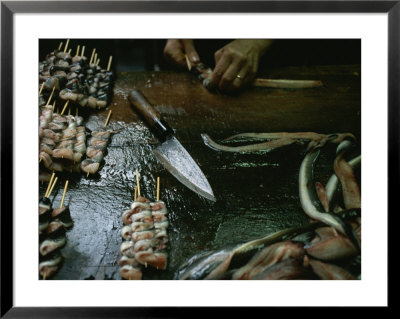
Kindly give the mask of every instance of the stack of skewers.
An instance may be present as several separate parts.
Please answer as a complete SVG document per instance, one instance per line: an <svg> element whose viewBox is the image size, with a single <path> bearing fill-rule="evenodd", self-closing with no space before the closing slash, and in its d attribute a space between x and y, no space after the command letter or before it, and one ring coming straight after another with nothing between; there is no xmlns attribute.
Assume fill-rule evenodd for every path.
<svg viewBox="0 0 400 319"><path fill-rule="evenodd" d="M80 172L80 163L86 151L86 129L83 125L83 119L81 116L65 115L63 113L68 105L68 101L60 114L54 112L55 105L49 105L51 95L46 105L41 108L39 119L39 159L42 165L40 177L41 181L48 181L52 171L63 172L61 171Z"/></svg>
<svg viewBox="0 0 400 319"><path fill-rule="evenodd" d="M140 189L138 177L138 173L136 170L137 182L137 186L135 189L134 201L131 206L131 208L123 213L122 218L124 225L121 231L121 235L123 239L121 246L120 273L121 278L131 280L138 280L142 279L142 269L148 265L158 269L165 270L167 266L167 251L166 253L168 239L167 230L168 225L167 210L164 202L159 199L159 178L157 178L157 201L151 202L146 198L140 195Z"/></svg>
<svg viewBox="0 0 400 319"><path fill-rule="evenodd" d="M90 174L95 174L99 168L103 160L106 150L111 138L111 136L114 132L110 130L98 130L91 132L91 136L88 142L86 150L86 154L87 158L82 161L81 166L81 170L89 175ZM104 126L106 126L108 122L109 118L111 114L111 110L110 110Z"/></svg>
<svg viewBox="0 0 400 319"><path fill-rule="evenodd" d="M63 195L60 206L59 208L52 208L50 197L58 178L53 179L55 175L53 174L45 195L39 202L39 274L44 280L50 277L56 273L61 265L62 257L60 250L66 243L66 230L72 227L73 223L70 214L69 207L64 205L65 196L68 185L68 180L66 181Z"/></svg>
<svg viewBox="0 0 400 319"><path fill-rule="evenodd" d="M84 120L82 116L67 114L69 115L63 115L70 101L66 102L60 114L55 112L55 100L53 105L49 105L53 95L51 94L46 104L40 108L39 125L39 159L42 164L39 177L40 181L49 181L50 177L52 171L63 172L61 171L74 172L78 172L82 171L88 174L95 174L99 168L110 139L112 131L108 130L104 131L93 132L87 148L86 133L86 129L83 124ZM106 126L111 114L110 110L104 126Z"/></svg>
<svg viewBox="0 0 400 319"><path fill-rule="evenodd" d="M61 99L66 101L70 101L81 107L88 107L94 109L103 109L110 103L112 94L113 78L113 72L109 70L111 69L112 55L109 59L107 69L104 69L99 66L100 60L97 56L96 49L93 49L92 54L90 59L84 56L85 46L82 47L81 53L79 44L75 55L71 56L71 49L67 52L69 40L68 39L64 49L62 52L62 41L58 48L46 56L45 60L39 63L39 81L44 88L43 92L45 96L39 97L39 105L43 106L46 100L46 96L55 88L55 95Z"/></svg>

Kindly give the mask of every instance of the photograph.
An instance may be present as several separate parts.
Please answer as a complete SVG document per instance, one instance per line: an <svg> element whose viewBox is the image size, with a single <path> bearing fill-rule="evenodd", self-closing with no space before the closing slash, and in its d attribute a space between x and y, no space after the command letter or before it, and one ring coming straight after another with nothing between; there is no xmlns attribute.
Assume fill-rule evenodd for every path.
<svg viewBox="0 0 400 319"><path fill-rule="evenodd" d="M219 1L2 1L1 6L1 245L1 318L130 318L191 317L194 312L207 315L211 310L225 315L232 310L262 311L316 307L389 307L389 227L399 184L399 149L400 3L382 1Z"/></svg>
<svg viewBox="0 0 400 319"><path fill-rule="evenodd" d="M361 39L39 39L38 84L39 179L39 278L45 280L150 280L201 279L240 280L360 280L361 273Z"/></svg>

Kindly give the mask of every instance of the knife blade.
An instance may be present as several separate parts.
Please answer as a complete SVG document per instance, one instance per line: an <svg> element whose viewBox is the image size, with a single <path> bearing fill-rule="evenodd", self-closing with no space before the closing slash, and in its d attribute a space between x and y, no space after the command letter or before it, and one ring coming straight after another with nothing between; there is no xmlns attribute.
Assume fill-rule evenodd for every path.
<svg viewBox="0 0 400 319"><path fill-rule="evenodd" d="M183 146L176 138L172 129L141 92L135 89L130 92L128 97L130 102L139 112L144 118L161 144L153 149L153 153L160 162L177 180L190 189L200 195L212 201L216 201L213 191L207 179L197 164Z"/></svg>

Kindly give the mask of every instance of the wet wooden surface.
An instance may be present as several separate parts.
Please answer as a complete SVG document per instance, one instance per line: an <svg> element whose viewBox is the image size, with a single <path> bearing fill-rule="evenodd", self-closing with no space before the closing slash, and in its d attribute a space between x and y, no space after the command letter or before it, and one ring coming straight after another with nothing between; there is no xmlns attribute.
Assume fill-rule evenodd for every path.
<svg viewBox="0 0 400 319"><path fill-rule="evenodd" d="M166 203L169 210L169 251L168 268L164 271L147 268L143 270L143 279L172 279L179 266L192 256L205 250L221 248L228 244L253 239L287 227L304 225L309 220L302 211L298 195L298 172L305 150L304 146L291 146L267 153L263 152L248 154L217 152L204 145L200 133L206 133L217 141L238 133L255 132L294 132L311 131L321 133L351 132L361 141L361 94L360 65L350 66L290 67L271 70L269 78L322 80L324 87L308 89L286 89L250 88L232 96L209 92L194 75L186 73L141 72L119 73L115 83L113 99L107 110L88 114L86 118L86 127L91 130L102 129L109 110L113 111L107 128L115 130L102 166L96 176L70 175L60 176L60 182L52 197L53 205L58 205L61 199L64 179L70 180L66 201L70 208L74 226L67 234L67 244L61 251L64 258L63 266L52 279L120 279L118 262L121 256L119 250L121 242L122 212L130 207L136 182L135 169L140 171L141 194L155 201L157 175L161 178L161 197ZM177 137L199 165L207 177L218 201L213 203L199 196L182 185L159 164L152 154L152 147L158 143L127 99L128 92L134 88L139 89L156 108L175 131ZM333 153L328 151L320 160L318 176L323 184L332 173ZM48 185L41 185L40 189L41 195Z"/></svg>
<svg viewBox="0 0 400 319"><path fill-rule="evenodd" d="M290 67L274 70L270 74L270 78L309 79L323 80L324 87L312 89L292 90L257 88L251 88L232 96L211 93L201 85L194 75L183 73L132 73L120 74L116 87L114 102L111 108L114 112L113 120L138 121L136 116L126 99L126 92L135 87L141 90L145 96L150 100L183 138L195 141L200 132L206 132L220 134L230 134L234 132L248 132L255 131L259 132L290 131L317 131L323 133L330 133L338 130L360 132L360 112L361 94L360 67L354 66L328 67Z"/></svg>

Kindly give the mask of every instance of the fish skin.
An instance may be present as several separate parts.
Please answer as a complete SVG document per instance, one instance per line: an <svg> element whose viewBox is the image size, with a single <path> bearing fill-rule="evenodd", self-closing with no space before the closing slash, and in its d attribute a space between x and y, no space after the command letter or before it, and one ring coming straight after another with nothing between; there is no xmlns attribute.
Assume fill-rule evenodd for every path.
<svg viewBox="0 0 400 319"><path fill-rule="evenodd" d="M198 255L196 255L188 260L181 268L176 275L174 279L185 280L196 280L203 279L207 277L207 279L218 279L218 273L223 272L223 269L227 269L230 266L222 263L228 259L229 260L233 254L233 249L225 249L221 251L212 251ZM224 265L220 268L217 268L222 264Z"/></svg>
<svg viewBox="0 0 400 319"><path fill-rule="evenodd" d="M360 190L355 177L353 170L351 166L343 157L343 153L341 153L335 158L334 165L334 170L342 186L342 191L344 203L346 209L357 208L361 208L361 195Z"/></svg>
<svg viewBox="0 0 400 319"><path fill-rule="evenodd" d="M290 132L272 132L268 133L243 133L234 135L227 138L223 140L225 142L240 139L246 138L251 139L278 139L287 138L299 140L310 140L319 141L328 136L326 135L313 132L294 132L296 133Z"/></svg>
<svg viewBox="0 0 400 319"><path fill-rule="evenodd" d="M358 254L358 250L350 240L346 237L338 233L334 234L333 231L329 236L329 230L321 235L315 239L309 244L305 245L304 247L308 255L318 259L327 261L339 259L354 256Z"/></svg>
<svg viewBox="0 0 400 319"><path fill-rule="evenodd" d="M134 245L133 241L129 240L131 241L123 241L120 247L120 251L122 255L126 256L129 258L134 258L136 250L134 249Z"/></svg>
<svg viewBox="0 0 400 319"><path fill-rule="evenodd" d="M338 233L334 228L329 226L324 226L326 227L322 227L315 229L315 232L317 236L314 238L318 239L316 241L319 241L333 236L336 236ZM315 242L315 241L314 239L313 242Z"/></svg>
<svg viewBox="0 0 400 319"><path fill-rule="evenodd" d="M133 210L129 209L130 210L125 210L122 215L122 218L124 225L130 225L132 222L131 215L135 214L134 213Z"/></svg>
<svg viewBox="0 0 400 319"><path fill-rule="evenodd" d="M137 213L143 210L149 210L150 208L150 203L148 202L143 202L143 199L140 200L142 201L137 200L132 203L130 208L135 212L133 213Z"/></svg>
<svg viewBox="0 0 400 319"><path fill-rule="evenodd" d="M44 278L49 278L55 274L58 270L59 269L59 265L52 265L54 266L42 264L40 265L39 266L39 274Z"/></svg>
<svg viewBox="0 0 400 319"><path fill-rule="evenodd" d="M135 242L140 241L138 240L150 239L154 237L155 235L155 231L153 230L146 230L148 231L134 232L131 235L132 240Z"/></svg>
<svg viewBox="0 0 400 319"><path fill-rule="evenodd" d="M139 264L135 258L131 258L123 255L120 260L119 264L121 267L125 265L138 266L139 266Z"/></svg>
<svg viewBox="0 0 400 319"><path fill-rule="evenodd" d="M40 152L39 155L39 159L43 161L44 165L46 168L50 168L53 163L53 162L49 154L45 152Z"/></svg>
<svg viewBox="0 0 400 319"><path fill-rule="evenodd" d="M232 275L232 279L237 280L251 279L259 273L263 271L267 268L283 260L290 258L294 258L299 260L303 259L305 252L303 248L300 244L294 243L290 241L285 241L273 244L261 250L256 254L253 257L247 264L240 268Z"/></svg>
<svg viewBox="0 0 400 319"><path fill-rule="evenodd" d="M308 280L317 279L315 275L308 268L304 267L300 261L296 259L292 258L288 258L277 263L265 269L252 278L254 280Z"/></svg>
<svg viewBox="0 0 400 319"><path fill-rule="evenodd" d="M132 221L133 222L141 221L146 218L151 218L152 216L151 210L143 210L139 212L135 213L134 212L134 210L130 210L134 213L131 215L130 214L130 218Z"/></svg>
<svg viewBox="0 0 400 319"><path fill-rule="evenodd" d="M129 240L127 241L131 240L132 234L132 230L131 225L126 225L122 227L121 232L121 237L125 240Z"/></svg>
<svg viewBox="0 0 400 319"><path fill-rule="evenodd" d="M159 201L151 203L150 204L151 209L154 213L155 212L161 211L162 213L167 214L168 212L164 202L159 200Z"/></svg>
<svg viewBox="0 0 400 319"><path fill-rule="evenodd" d="M354 276L346 270L341 267L332 264L326 263L313 259L310 258L308 262L314 272L320 279L325 280L356 280L356 277Z"/></svg>
<svg viewBox="0 0 400 319"><path fill-rule="evenodd" d="M62 206L64 207L55 208L52 210L51 215L52 218L57 218L64 214L65 216L69 216L70 218L70 211L69 206Z"/></svg>
<svg viewBox="0 0 400 319"><path fill-rule="evenodd" d="M332 175L329 179L325 187L326 189L328 200L331 206L335 206L336 198L338 195L340 187L339 186L339 181L336 175L337 174L332 174ZM352 159L348 162L350 166L354 169L358 168L361 164L361 155L358 155Z"/></svg>
<svg viewBox="0 0 400 319"><path fill-rule="evenodd" d="M131 228L133 232L142 231L150 229L154 227L154 225L152 221L150 222L138 221L136 222L132 222L131 227Z"/></svg>
<svg viewBox="0 0 400 319"><path fill-rule="evenodd" d="M214 270L210 272L211 273L204 278L208 280L213 280L217 279L223 275L228 269L233 256L233 253L231 253L227 255L227 256Z"/></svg>
<svg viewBox="0 0 400 319"><path fill-rule="evenodd" d="M328 212L329 210L329 203L326 190L324 186L319 182L315 182L316 191L319 199L325 211Z"/></svg>
<svg viewBox="0 0 400 319"><path fill-rule="evenodd" d="M290 145L297 142L296 140L288 138L282 138L277 140L273 140L266 142L234 147L235 146L228 146L219 144L214 141L206 134L201 134L202 138L205 144L206 145L211 148L218 151L235 152L243 152L266 151L270 151L276 148L285 146Z"/></svg>
<svg viewBox="0 0 400 319"><path fill-rule="evenodd" d="M83 171L86 173L95 174L99 168L100 165L101 164L88 159L86 159L82 161L80 165L82 171Z"/></svg>
<svg viewBox="0 0 400 319"><path fill-rule="evenodd" d="M142 271L138 268L128 264L123 266L122 266L120 270L120 274L121 278L129 280L141 280L142 278Z"/></svg>
<svg viewBox="0 0 400 319"><path fill-rule="evenodd" d="M64 237L60 237L62 238L52 239L47 239L40 244L40 246L39 251L42 256L45 256L49 254L59 248L63 247L66 243L66 238Z"/></svg>
<svg viewBox="0 0 400 319"><path fill-rule="evenodd" d="M162 252L154 252L154 253L143 255L141 258L140 254L136 254L135 259L141 264L145 265L147 264L153 267L158 269L165 270L167 267L167 254Z"/></svg>

